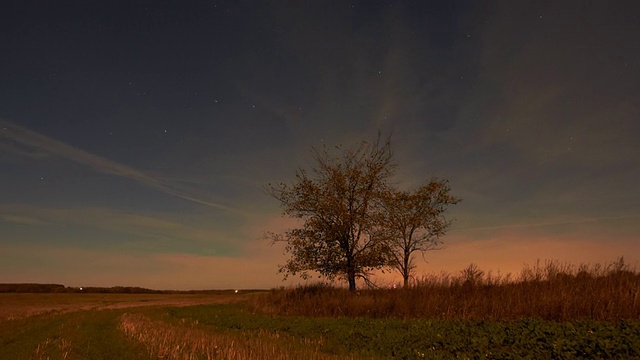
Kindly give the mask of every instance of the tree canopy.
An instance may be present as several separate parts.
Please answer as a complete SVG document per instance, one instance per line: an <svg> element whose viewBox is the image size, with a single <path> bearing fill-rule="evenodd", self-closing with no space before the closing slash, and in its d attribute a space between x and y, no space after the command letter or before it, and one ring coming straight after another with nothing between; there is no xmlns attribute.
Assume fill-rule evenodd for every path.
<svg viewBox="0 0 640 360"><path fill-rule="evenodd" d="M356 278L366 278L371 270L378 269L386 265L382 247L383 243L376 238L375 230L377 225L374 214L376 207L375 200L385 189L387 180L394 172L395 167L391 160L392 155L389 141L383 143L379 141L372 143L362 142L358 147L344 150L340 149L341 157L332 156L326 147L321 150L314 149L313 153L316 164L309 173L303 169L297 171L295 183L273 185L269 187L270 194L280 201L285 215L303 219L304 223L301 228L287 230L284 234L273 236L274 241L285 241L285 249L291 256L286 264L282 265L279 270L286 274L299 274L304 278L308 277L308 271L315 271L331 279L337 276L346 278L352 291L356 289Z"/></svg>
<svg viewBox="0 0 640 360"><path fill-rule="evenodd" d="M428 184L424 185L413 191L404 191L389 189L381 198L380 226L386 234L388 250L388 265L396 269L402 275L405 287L407 287L412 272L415 268L413 253L420 252L423 256L426 251L436 249L442 242L440 237L444 235L446 230L452 221L446 219L444 215L448 205L457 204L460 200L450 194L450 188L448 181L432 178Z"/></svg>
<svg viewBox="0 0 640 360"><path fill-rule="evenodd" d="M358 277L368 282L372 270L390 267L400 270L403 275L408 274L412 268L411 255L417 251L426 251L444 232L449 223L443 216L447 205L456 203L458 199L449 195L449 189L445 182L439 182L435 180L411 193L396 190L390 184L390 178L394 175L396 166L392 159L390 140L382 141L380 135L375 142L362 142L356 147L345 149L337 147L338 157L326 147L312 150L315 164L310 170L298 169L294 183L269 184L267 191L282 204L284 215L304 220L300 227L286 230L283 234L270 234L273 242L284 242L289 258L278 270L286 276L297 275L307 279L311 270L330 279L343 278L348 282L350 290L355 291Z"/></svg>

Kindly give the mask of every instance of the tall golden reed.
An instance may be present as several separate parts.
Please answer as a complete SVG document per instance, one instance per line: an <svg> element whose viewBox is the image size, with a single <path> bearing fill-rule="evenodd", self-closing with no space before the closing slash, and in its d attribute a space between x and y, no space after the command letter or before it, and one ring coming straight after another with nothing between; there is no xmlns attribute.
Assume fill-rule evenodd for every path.
<svg viewBox="0 0 640 360"><path fill-rule="evenodd" d="M275 314L336 317L343 316L356 317L360 316L379 317L475 320L512 320L526 318L535 318L560 321L577 319L614 320L640 318L640 274L625 264L622 258L611 263L603 265L574 265L552 261L538 262L532 266L526 266L518 276L486 273L473 264L456 275L445 273L421 277L408 289L379 288L360 291L354 294L344 289L320 284L289 289L276 289L264 295L256 297L250 302L251 311Z"/></svg>

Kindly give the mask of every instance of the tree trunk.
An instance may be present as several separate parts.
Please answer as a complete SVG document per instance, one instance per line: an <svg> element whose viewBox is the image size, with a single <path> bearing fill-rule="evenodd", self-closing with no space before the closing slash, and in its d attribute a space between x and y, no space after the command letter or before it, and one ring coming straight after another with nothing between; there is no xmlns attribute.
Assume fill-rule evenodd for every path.
<svg viewBox="0 0 640 360"><path fill-rule="evenodd" d="M356 272L354 266L352 265L352 261L348 261L347 268L347 278L349 285L349 291L354 292L356 291Z"/></svg>
<svg viewBox="0 0 640 360"><path fill-rule="evenodd" d="M351 275L351 274L348 275L349 291L351 292L355 292L356 290L356 285L355 274Z"/></svg>
<svg viewBox="0 0 640 360"><path fill-rule="evenodd" d="M409 285L410 267L409 268L410 258L410 254L406 252L405 251L403 262L403 270L404 288L408 290Z"/></svg>

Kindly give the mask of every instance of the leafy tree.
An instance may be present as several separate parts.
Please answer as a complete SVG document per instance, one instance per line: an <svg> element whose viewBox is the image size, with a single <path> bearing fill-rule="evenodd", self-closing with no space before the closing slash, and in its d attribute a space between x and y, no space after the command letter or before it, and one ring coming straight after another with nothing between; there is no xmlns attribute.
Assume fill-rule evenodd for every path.
<svg viewBox="0 0 640 360"><path fill-rule="evenodd" d="M416 252L421 252L423 256L426 251L435 249L442 243L440 238L452 222L444 217L448 205L457 204L460 200L450 194L450 187L447 181L433 178L429 183L413 191L401 191L389 188L381 198L383 211L379 213L381 217L379 226L386 235L388 246L387 250L388 264L402 274L404 282L404 288L408 286L409 278L415 267L412 255Z"/></svg>
<svg viewBox="0 0 640 360"><path fill-rule="evenodd" d="M362 142L359 146L348 149L337 147L340 157L333 156L326 147L321 150L313 149L313 154L316 164L309 173L303 169L297 171L295 181L291 184L282 183L275 185L269 184L268 192L281 203L285 215L304 220L300 228L287 230L284 234L270 234L273 242L285 242L285 251L291 256L285 264L280 266L279 271L287 276L298 274L305 279L309 277L308 271L314 271L330 279L337 277L346 278L351 291L356 291L356 278L363 278L366 282L371 271L382 268L386 265L385 249L386 245L378 235L379 197L386 191L388 178L394 173L395 167L391 160L390 139L384 142L379 138L373 143Z"/></svg>

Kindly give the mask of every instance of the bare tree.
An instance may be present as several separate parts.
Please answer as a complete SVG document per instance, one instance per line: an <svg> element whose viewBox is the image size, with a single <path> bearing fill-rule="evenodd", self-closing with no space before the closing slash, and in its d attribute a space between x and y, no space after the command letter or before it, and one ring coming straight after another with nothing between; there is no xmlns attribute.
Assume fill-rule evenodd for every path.
<svg viewBox="0 0 640 360"><path fill-rule="evenodd" d="M452 222L444 217L448 205L457 204L460 200L450 194L450 188L447 181L433 178L430 182L414 191L400 191L388 188L385 194L381 197L383 210L378 214L381 218L379 223L380 231L384 233L388 246L387 250L388 264L402 274L404 282L404 288L408 287L410 277L415 267L412 255L416 252L421 252L424 257L426 251L435 249L442 243L440 238Z"/></svg>
<svg viewBox="0 0 640 360"><path fill-rule="evenodd" d="M290 256L286 264L280 266L279 271L287 276L299 274L303 278L309 278L309 271L314 271L330 279L340 277L347 280L351 291L356 291L356 279L361 278L367 281L370 271L384 267L386 263L385 244L376 235L379 204L377 200L385 190L388 178L394 173L395 167L391 160L392 156L389 138L383 143L378 135L378 140L372 143L362 142L359 146L345 150L339 147L337 157L328 151L326 147L321 150L314 149L313 153L316 164L309 173L303 169L297 171L295 181L291 184L268 185L268 192L282 204L284 215L302 219L305 223L299 228L291 229L282 234L270 234L273 242L285 242L285 250Z"/></svg>

